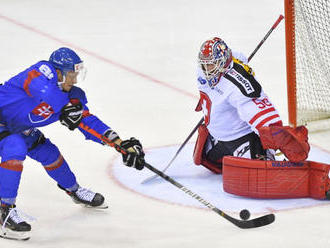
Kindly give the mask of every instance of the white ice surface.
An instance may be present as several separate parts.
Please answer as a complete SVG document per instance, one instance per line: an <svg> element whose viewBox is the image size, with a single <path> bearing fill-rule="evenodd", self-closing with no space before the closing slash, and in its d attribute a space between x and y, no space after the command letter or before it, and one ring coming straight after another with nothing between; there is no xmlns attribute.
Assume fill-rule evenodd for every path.
<svg viewBox="0 0 330 248"><path fill-rule="evenodd" d="M0 81L4 81L40 59L48 59L51 52L61 46L69 46L75 49L84 60L88 68L87 80L79 85L87 92L90 110L115 129L124 139L133 136L139 138L147 149L181 144L202 116L194 111L198 94L195 84L196 55L203 40L216 35L221 37L235 50L240 50L246 54L250 54L280 14L284 14L283 0L267 0L233 1L211 0L121 0L97 0L93 1L81 0L0 0ZM211 211L167 203L149 198L119 185L112 175L112 166L118 157L115 151L91 142L85 142L79 131L71 132L59 124L40 129L57 145L75 173L81 185L100 192L106 196L110 209L103 211L93 211L76 206L47 176L42 167L29 159L25 162L17 204L20 209L38 219L33 224L33 233L30 241L23 243L1 240L1 247L11 248L26 247L79 247L114 247L124 248L187 247L191 248L210 247L300 247L330 247L329 228L330 218L328 205L276 212L276 222L268 227L251 230L240 230ZM284 22L278 27L250 62L265 90L277 107L285 123L287 118ZM329 151L329 132L312 134L310 138L313 143ZM154 185L161 195L169 192L162 192L158 185ZM170 153L166 160L158 168L164 166L171 157Z"/></svg>
<svg viewBox="0 0 330 248"><path fill-rule="evenodd" d="M169 176L173 179L200 196L205 200L227 212L233 212L237 215L240 211L245 208L250 210L250 212L255 214L266 213L270 211L277 212L283 210L302 208L321 205L330 205L329 201L323 200L316 200L308 198L296 199L281 199L275 200L249 199L242 197L229 194L223 190L222 175L217 175L204 168L203 166L194 166L192 158L194 144L188 144L177 158L165 172ZM133 171L126 167L122 166L122 161L120 156L114 163L111 173L118 181L122 185L143 195L151 197L160 200L183 205L203 208L207 208L191 196L186 195L180 190L160 177L147 182L143 180L155 174L147 169L139 173ZM152 165L156 165L160 171L167 166L168 161L178 150L179 146L173 146L171 147L162 147L149 150L146 156L146 160ZM316 161L326 163L330 163L330 154L318 148L312 147L308 160ZM162 164L166 161L165 165Z"/></svg>

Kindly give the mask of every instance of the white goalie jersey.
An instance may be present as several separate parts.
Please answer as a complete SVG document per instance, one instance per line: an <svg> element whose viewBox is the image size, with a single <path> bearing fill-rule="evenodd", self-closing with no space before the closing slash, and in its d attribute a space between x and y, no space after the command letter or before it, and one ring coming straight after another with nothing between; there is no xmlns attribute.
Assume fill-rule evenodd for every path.
<svg viewBox="0 0 330 248"><path fill-rule="evenodd" d="M254 131L258 134L258 128L272 124L282 124L279 114L270 100L267 95L263 92L262 88L256 79L253 70L246 64L247 60L242 54L233 52L233 60L227 72L221 78L218 84L212 88L199 67L198 70L198 88L200 92L200 99L199 104L196 110L202 110L204 115L205 124L214 139L224 141L231 141L237 139Z"/></svg>

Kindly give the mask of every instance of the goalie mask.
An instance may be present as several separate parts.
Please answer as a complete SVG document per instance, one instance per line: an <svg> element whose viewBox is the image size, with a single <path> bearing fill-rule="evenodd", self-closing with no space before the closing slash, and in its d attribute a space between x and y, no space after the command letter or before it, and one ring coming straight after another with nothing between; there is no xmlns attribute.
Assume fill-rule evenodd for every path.
<svg viewBox="0 0 330 248"><path fill-rule="evenodd" d="M215 87L215 86L219 81L223 73L227 70L229 66L232 61L232 54L231 50L222 39L216 37L212 39L205 41L202 45L199 52L198 58L198 62L211 88Z"/></svg>

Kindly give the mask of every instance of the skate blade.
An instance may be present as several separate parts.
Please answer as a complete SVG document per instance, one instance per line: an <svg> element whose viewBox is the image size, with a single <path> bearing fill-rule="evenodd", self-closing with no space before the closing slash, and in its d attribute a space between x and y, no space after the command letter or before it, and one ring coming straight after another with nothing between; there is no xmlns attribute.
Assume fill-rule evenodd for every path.
<svg viewBox="0 0 330 248"><path fill-rule="evenodd" d="M86 208L93 209L107 209L108 207L109 206L105 203L101 204L103 205L97 206L92 206L84 204L82 205Z"/></svg>
<svg viewBox="0 0 330 248"><path fill-rule="evenodd" d="M0 237L5 239L21 241L26 241L30 239L30 231L25 232L13 231L7 228L4 229L6 230L1 230L0 228Z"/></svg>
<svg viewBox="0 0 330 248"><path fill-rule="evenodd" d="M87 204L82 203L77 201L74 201L75 203L82 206L86 208L93 209L107 209L108 207L109 206L105 203L104 203L99 206L91 206Z"/></svg>

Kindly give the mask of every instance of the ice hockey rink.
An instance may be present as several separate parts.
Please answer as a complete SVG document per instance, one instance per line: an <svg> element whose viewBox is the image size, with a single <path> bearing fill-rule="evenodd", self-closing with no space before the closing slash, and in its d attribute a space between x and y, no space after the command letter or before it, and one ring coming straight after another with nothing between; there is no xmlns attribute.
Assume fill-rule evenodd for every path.
<svg viewBox="0 0 330 248"><path fill-rule="evenodd" d="M71 47L82 57L88 70L86 80L79 85L87 94L90 111L118 132L123 139L133 136L140 139L146 150L146 159L155 167L161 169L169 162L177 149L201 118L201 114L194 111L198 98L196 83L197 52L203 41L214 36L222 37L231 48L249 55L268 31L280 14L284 14L284 1L264 0L234 1L212 0L138 0L94 0L55 0L0 0L0 82L4 81L37 61L47 59L52 51L63 46ZM153 174L146 169L140 172L125 167L120 162L120 155L113 149L88 141L77 131L70 131L58 122L40 130L57 145L75 173L81 185L101 193L106 197L109 206L108 210L90 210L76 205L50 180L41 166L28 158L25 163L17 203L18 208L37 219L32 222L32 236L29 241L21 242L0 239L0 246L8 248L29 247L83 248L88 247L149 248L251 247L256 248L279 247L320 248L330 247L330 204L324 201L315 201L308 205L298 204L299 200L277 201L283 208L267 208L268 202L262 201L251 204L248 199L240 199L238 204L228 205L228 198L221 198L220 179L190 163L195 135L168 172L176 181L187 183L192 191L200 193L203 198L238 219L238 209L249 208L253 218L269 212L275 212L276 221L269 226L246 230L239 229L217 214L192 203L193 199L161 179L142 187L139 182ZM250 63L263 87L279 111L285 124L288 124L286 82L284 20L259 50ZM310 134L310 142L324 155L323 162L329 162L329 131ZM314 153L316 159L319 153Z"/></svg>

